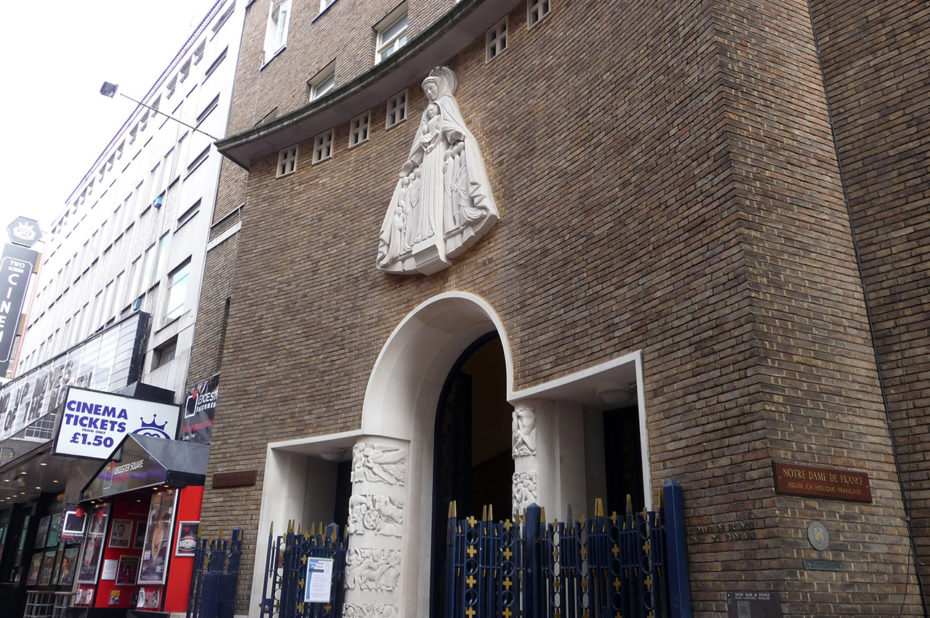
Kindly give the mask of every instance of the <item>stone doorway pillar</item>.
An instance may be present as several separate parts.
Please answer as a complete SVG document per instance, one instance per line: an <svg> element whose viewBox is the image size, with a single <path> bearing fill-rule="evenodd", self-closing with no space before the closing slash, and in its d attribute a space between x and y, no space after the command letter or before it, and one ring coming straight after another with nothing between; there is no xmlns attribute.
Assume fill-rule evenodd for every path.
<svg viewBox="0 0 930 618"><path fill-rule="evenodd" d="M535 502L546 509L548 518L565 519L570 506L576 516L586 512L586 489L583 409L579 404L538 398L521 400L514 403L512 427L512 451L515 467L513 479L513 516L522 515L528 505Z"/></svg>

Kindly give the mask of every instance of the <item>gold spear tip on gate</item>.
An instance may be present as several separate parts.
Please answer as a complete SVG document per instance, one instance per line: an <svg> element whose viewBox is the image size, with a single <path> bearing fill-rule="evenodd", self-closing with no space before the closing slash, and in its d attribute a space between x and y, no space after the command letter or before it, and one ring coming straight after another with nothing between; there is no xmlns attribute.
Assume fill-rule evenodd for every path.
<svg viewBox="0 0 930 618"><path fill-rule="evenodd" d="M542 507L541 510L541 520L540 518L541 523L545 524L547 520L546 519L546 514L545 507Z"/></svg>
<svg viewBox="0 0 930 618"><path fill-rule="evenodd" d="M273 536L273 526L274 522L272 521L270 522L269 531L269 536Z"/></svg>
<svg viewBox="0 0 930 618"><path fill-rule="evenodd" d="M481 521L488 521L487 512L487 505L483 505L482 508L482 512Z"/></svg>
<svg viewBox="0 0 930 618"><path fill-rule="evenodd" d="M603 500L600 498L596 498L595 503L595 517L604 517L605 515Z"/></svg>
<svg viewBox="0 0 930 618"><path fill-rule="evenodd" d="M631 494L626 494L626 514L630 516L633 512L632 502L631 498Z"/></svg>
<svg viewBox="0 0 930 618"><path fill-rule="evenodd" d="M448 514L448 518L452 519L457 517L456 501L452 500L449 504Z"/></svg>
<svg viewBox="0 0 930 618"><path fill-rule="evenodd" d="M493 504L489 504L488 507L488 517L487 521L492 521L494 520L493 511Z"/></svg>

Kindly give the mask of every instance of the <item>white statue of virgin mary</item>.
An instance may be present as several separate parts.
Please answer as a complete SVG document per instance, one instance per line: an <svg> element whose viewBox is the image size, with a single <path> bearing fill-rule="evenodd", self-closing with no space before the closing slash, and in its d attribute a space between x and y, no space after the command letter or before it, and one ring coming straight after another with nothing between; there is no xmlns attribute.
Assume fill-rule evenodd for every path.
<svg viewBox="0 0 930 618"><path fill-rule="evenodd" d="M423 114L407 160L403 166L381 229L376 267L387 272L403 274L419 273L432 274L449 266L452 259L474 244L499 218L480 151L474 137L466 127L454 96L457 83L454 73L447 67L436 67L422 83L429 102Z"/></svg>

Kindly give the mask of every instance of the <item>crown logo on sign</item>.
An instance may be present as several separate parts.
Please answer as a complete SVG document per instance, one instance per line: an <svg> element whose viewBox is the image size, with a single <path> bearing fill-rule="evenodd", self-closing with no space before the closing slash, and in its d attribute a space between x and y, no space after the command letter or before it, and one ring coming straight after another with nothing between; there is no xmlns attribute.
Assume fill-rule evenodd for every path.
<svg viewBox="0 0 930 618"><path fill-rule="evenodd" d="M144 422L144 418L140 419L142 422L140 430L147 429L155 429L163 432L167 424L167 421L159 425L155 422L156 418L153 414L153 419L151 423Z"/></svg>

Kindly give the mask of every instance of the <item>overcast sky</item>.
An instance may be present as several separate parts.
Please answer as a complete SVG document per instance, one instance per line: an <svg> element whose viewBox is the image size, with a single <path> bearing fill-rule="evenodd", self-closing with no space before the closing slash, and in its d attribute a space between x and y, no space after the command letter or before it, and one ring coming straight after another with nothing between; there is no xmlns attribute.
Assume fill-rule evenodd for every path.
<svg viewBox="0 0 930 618"><path fill-rule="evenodd" d="M3 92L0 96L0 119L2 123L0 165L3 193L0 197L0 231L19 214L40 220L45 230L95 160L136 106L120 96L110 99L98 94L103 80L120 84L120 91L138 99L145 94L216 0L47 0L43 2L7 2L0 25L0 56L2 60Z"/></svg>

